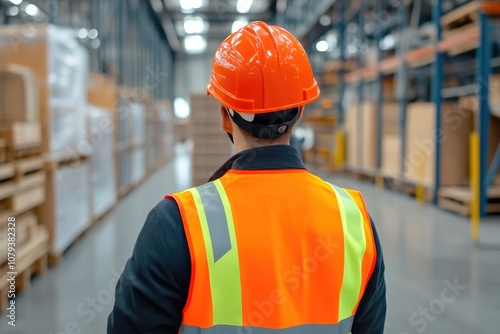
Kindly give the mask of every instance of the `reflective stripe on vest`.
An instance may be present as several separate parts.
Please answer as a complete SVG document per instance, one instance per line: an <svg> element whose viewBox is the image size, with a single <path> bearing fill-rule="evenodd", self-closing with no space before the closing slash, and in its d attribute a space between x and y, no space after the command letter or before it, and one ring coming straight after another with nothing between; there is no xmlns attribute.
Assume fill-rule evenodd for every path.
<svg viewBox="0 0 500 334"><path fill-rule="evenodd" d="M192 280L180 333L193 334L269 334L276 333L297 334L350 333L356 309L366 287L376 256L370 222L360 193L332 185L305 172L276 173L247 175L229 172L223 178L172 196L179 205L190 250L192 265ZM266 202L264 198L280 199L285 194L293 192L298 183L299 196L294 196L287 210L276 206L278 202ZM302 190L310 204L302 210ZM269 188L268 184L281 184L282 188ZM298 228L289 230L289 222ZM265 197L251 196L261 192ZM306 224L308 217L317 217ZM280 295L286 300L279 302ZM297 245L293 240L301 241Z"/></svg>
<svg viewBox="0 0 500 334"><path fill-rule="evenodd" d="M239 327L235 326L220 325L205 329L193 326L182 326L180 334L350 334L354 317L352 316L343 320L339 324L323 325L304 325L281 329L273 329L253 327L243 326Z"/></svg>
<svg viewBox="0 0 500 334"><path fill-rule="evenodd" d="M355 250L359 252L350 252L346 251L344 254L344 277L350 277L349 281L344 279L340 299L339 319L343 319L351 315L353 310L358 302L358 298L362 283L362 261L363 257L358 256L360 252L364 255L366 248L366 240L363 227L363 217L356 204L346 190L337 186L330 184L337 196L339 204L344 234L344 243L351 243L351 247L344 247L344 249Z"/></svg>
<svg viewBox="0 0 500 334"><path fill-rule="evenodd" d="M242 311L241 304L241 290L238 253L233 219L229 202L220 181L216 180L199 187L189 189L193 196L200 220L203 233L208 260L213 309L213 319L216 324L221 323L231 325L241 326ZM239 319L239 323L234 322Z"/></svg>

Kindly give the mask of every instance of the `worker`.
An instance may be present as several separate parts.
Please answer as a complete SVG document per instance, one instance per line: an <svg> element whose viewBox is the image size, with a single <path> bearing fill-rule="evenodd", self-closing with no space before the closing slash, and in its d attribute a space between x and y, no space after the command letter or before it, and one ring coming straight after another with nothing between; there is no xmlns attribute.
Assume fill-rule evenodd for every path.
<svg viewBox="0 0 500 334"><path fill-rule="evenodd" d="M304 106L318 99L320 92L305 51L296 38L283 28L254 21L230 35L219 47L213 60L212 73L206 92L219 102L222 127L234 143L235 154L213 176L208 183L168 196L151 210L140 233L133 252L117 284L115 304L108 320L108 334L156 333L215 334L321 334L326 333L382 334L386 315L384 264L377 234L360 193L328 183L307 170L297 149L289 145L292 127L304 114Z"/></svg>

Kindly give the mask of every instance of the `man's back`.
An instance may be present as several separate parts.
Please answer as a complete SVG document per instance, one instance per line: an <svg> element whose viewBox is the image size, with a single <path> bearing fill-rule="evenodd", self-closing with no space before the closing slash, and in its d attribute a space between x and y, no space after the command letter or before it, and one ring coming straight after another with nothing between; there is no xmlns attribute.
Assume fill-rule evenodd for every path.
<svg viewBox="0 0 500 334"><path fill-rule="evenodd" d="M155 216L177 221L154 221L154 227L145 226L133 256L127 265L124 276L134 276L133 280L121 279L115 309L110 317L109 333L119 332L118 328L142 327L159 328L168 333L182 323L200 327L214 325L214 311L220 313L223 320L233 321L240 314L242 326L277 328L302 324L335 324L342 320L353 322L353 333L382 333L385 311L385 286L383 282L383 264L377 237L371 235L371 224L367 215L362 217L364 210L358 210L357 221L352 205L365 208L359 193L335 188L308 172L303 165L297 150L289 146L272 146L264 148L248 150L237 155L218 180L198 188L198 204L204 211L204 224L186 218L187 210L190 217L202 217L196 208L185 210L178 198L177 204L182 208L175 219L175 214L158 212ZM171 245L157 245L149 238L147 246L139 246L151 229L174 228L176 236L180 228L186 234L185 240L167 240ZM159 267L153 269L145 262L151 254L141 254L157 247L165 252L148 259ZM193 241L212 237L210 228L219 236L215 244ZM173 282L168 286L156 283L155 278L160 273ZM187 257L192 264L190 272L176 261ZM220 222L210 222L218 208L225 217ZM122 308L131 303L136 304L135 312L128 313ZM155 306L148 312L139 306L147 304ZM353 319L349 317L359 302L358 311ZM163 311L165 319L151 318L150 314L161 316ZM145 301L148 295L155 297L154 303ZM203 208L206 196L210 196L209 205ZM154 231L155 237L170 232ZM228 212L223 203L230 203ZM203 235L203 224L208 228ZM360 234L367 242L361 242ZM149 292L152 286L158 290ZM194 229L199 223L198 232Z"/></svg>

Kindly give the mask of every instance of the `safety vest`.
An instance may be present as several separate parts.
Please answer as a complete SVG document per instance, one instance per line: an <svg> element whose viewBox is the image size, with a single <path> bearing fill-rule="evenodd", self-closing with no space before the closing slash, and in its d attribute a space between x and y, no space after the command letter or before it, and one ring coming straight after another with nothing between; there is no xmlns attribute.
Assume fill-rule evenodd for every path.
<svg viewBox="0 0 500 334"><path fill-rule="evenodd" d="M376 253L370 220L360 193L331 185L305 170L251 171L230 170L221 179L172 195L180 209L191 257L192 267L189 295L184 309L180 333L199 334L346 334L350 333L355 313L375 265Z"/></svg>

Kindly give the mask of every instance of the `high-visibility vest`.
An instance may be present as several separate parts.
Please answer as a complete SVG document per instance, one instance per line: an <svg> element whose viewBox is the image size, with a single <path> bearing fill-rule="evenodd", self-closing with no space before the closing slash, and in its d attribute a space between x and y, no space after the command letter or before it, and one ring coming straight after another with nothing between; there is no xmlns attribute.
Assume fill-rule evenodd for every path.
<svg viewBox="0 0 500 334"><path fill-rule="evenodd" d="M332 185L304 170L288 170L243 171L231 170L218 180L172 195L180 209L191 257L192 267L190 289L179 333L192 334L266 334L270 333L295 334L350 334L355 313L375 265L376 251L370 220L360 193Z"/></svg>

